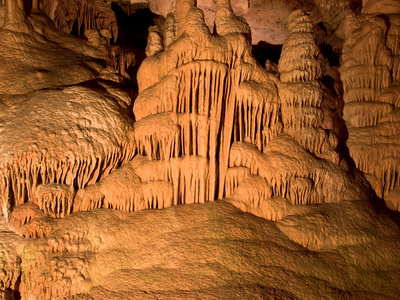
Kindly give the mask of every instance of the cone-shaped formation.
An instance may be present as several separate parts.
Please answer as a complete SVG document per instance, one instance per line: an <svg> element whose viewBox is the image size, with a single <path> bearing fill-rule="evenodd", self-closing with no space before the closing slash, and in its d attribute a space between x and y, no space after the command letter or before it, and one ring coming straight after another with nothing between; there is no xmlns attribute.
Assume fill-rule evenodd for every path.
<svg viewBox="0 0 400 300"><path fill-rule="evenodd" d="M184 33L188 22L187 17L190 10L190 9L195 8L196 4L196 0L176 0L176 13L175 11L177 22L177 35L178 37Z"/></svg>
<svg viewBox="0 0 400 300"><path fill-rule="evenodd" d="M163 37L163 41L164 47L165 49L171 45L172 43L176 38L177 33L176 32L176 24L174 15L171 13L169 13L164 23Z"/></svg>
<svg viewBox="0 0 400 300"><path fill-rule="evenodd" d="M25 16L23 1L21 0L7 0L5 1L6 11L6 25L8 22L8 25L15 23L21 22L24 20Z"/></svg>
<svg viewBox="0 0 400 300"><path fill-rule="evenodd" d="M337 152L337 139L334 133L330 131L325 131L321 126L324 120L324 113L321 107L324 100L324 94L322 84L319 79L321 78L321 66L318 58L320 55L319 49L314 38L311 19L307 14L301 11L294 11L289 17L288 25L289 33L282 49L282 52L278 67L280 74L279 96L282 102L282 119L285 131L293 137L307 150L322 158L325 158L337 163L339 162L339 156Z"/></svg>
<svg viewBox="0 0 400 300"><path fill-rule="evenodd" d="M135 137L138 152L147 157L135 171L143 181L161 180L171 182L173 187L173 204L188 203L200 203L228 195L233 203L242 209L272 220L280 219L286 216L287 206L342 201L353 179L348 176L346 165L338 166L339 156L336 151L337 139L333 133L320 127L326 121L322 107L325 88L320 81L321 68L317 58L319 51L314 39L309 17L301 12L292 13L290 24L290 33L280 61L281 84L274 74L265 72L256 62L250 53L250 44L246 36L249 32L232 13L229 1L218 1L215 19L216 35L211 35L205 26L201 14L190 1L181 1L178 6L177 21L185 19L182 12L187 12L186 19L192 25L182 26L180 36L162 52L147 58L139 68L138 79L140 93L133 107L135 118ZM281 154L284 148L290 150L292 154ZM313 154L330 160L317 160ZM280 83L280 100L276 89ZM292 137L282 134L282 130L288 132Z"/></svg>
<svg viewBox="0 0 400 300"><path fill-rule="evenodd" d="M400 154L399 150L400 118L400 96L398 89L400 82L400 49L399 45L400 23L398 1L366 1L363 13L376 14L378 6L380 12L384 11L388 15L363 15L350 17L346 41L344 45L342 63L340 70L344 88L344 116L349 132L348 147L356 165L364 173L379 197L388 198L388 207L398 209L398 205L392 204L395 196L391 195L391 191L400 185Z"/></svg>
<svg viewBox="0 0 400 300"><path fill-rule="evenodd" d="M306 151L294 140L288 135L283 134L275 138L264 150L264 153L259 152L255 146L248 143L236 143L232 145L229 164L230 168L226 180L227 192L233 203L240 208L258 215L275 220L285 217L288 209L293 205L316 204L328 202L338 202L348 198L348 190L353 180L345 167L333 164L328 160L318 160L313 155ZM361 200L366 195L359 195Z"/></svg>
<svg viewBox="0 0 400 300"><path fill-rule="evenodd" d="M230 34L240 33L245 36L250 45L251 43L251 32L250 27L247 23L243 18L238 17L233 13L231 5L230 0L217 0L216 3L215 26L217 34L224 36Z"/></svg>
<svg viewBox="0 0 400 300"><path fill-rule="evenodd" d="M363 4L362 13L365 14L396 14L400 13L400 5L399 1L395 0L363 0Z"/></svg>

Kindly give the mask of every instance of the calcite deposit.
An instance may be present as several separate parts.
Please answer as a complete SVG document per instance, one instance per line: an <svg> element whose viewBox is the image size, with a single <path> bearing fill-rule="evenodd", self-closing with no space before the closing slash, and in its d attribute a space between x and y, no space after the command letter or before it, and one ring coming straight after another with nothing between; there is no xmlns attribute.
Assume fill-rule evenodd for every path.
<svg viewBox="0 0 400 300"><path fill-rule="evenodd" d="M380 1L383 10L379 10L375 1L367 1L360 16L350 16L347 21L348 31L344 45L342 63L340 70L344 88L344 99L345 103L343 117L346 121L349 133L348 147L355 164L363 172L378 196L384 198L389 208L397 210L399 206L399 198L395 197L400 181L399 168L400 164L399 139L399 95L398 90L400 77L399 70L400 56L399 40L400 20L399 16L400 10L397 1Z"/></svg>
<svg viewBox="0 0 400 300"><path fill-rule="evenodd" d="M400 190L398 130L398 107L400 91L399 50L400 7L395 0L353 2L305 1L241 1L217 0L197 5L195 0L144 1L6 0L0 6L0 277L0 299L344 299L398 299L400 271ZM247 22L242 16L258 7L261 14L272 5L282 19L283 45L277 65L269 59L262 65L253 55L253 44L258 42L251 30L258 21ZM154 18L147 30L147 45L138 53L134 29L120 23L121 13L129 13L134 3L165 12L164 17Z"/></svg>

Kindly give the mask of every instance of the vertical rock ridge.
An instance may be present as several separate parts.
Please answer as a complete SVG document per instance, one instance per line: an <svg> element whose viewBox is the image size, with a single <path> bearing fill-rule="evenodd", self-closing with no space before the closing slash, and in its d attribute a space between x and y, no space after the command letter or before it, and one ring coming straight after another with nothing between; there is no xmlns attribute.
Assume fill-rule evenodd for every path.
<svg viewBox="0 0 400 300"><path fill-rule="evenodd" d="M400 132L399 121L399 95L397 91L399 84L399 59L400 7L398 1L364 1L361 15L349 17L346 38L343 49L342 63L340 70L344 88L344 98L345 104L343 114L349 132L348 145L350 154L358 168L365 173L366 177L379 197L391 199L387 206L398 210L397 205L393 205L396 193L396 189L400 184L400 161L398 137Z"/></svg>
<svg viewBox="0 0 400 300"><path fill-rule="evenodd" d="M278 66L281 82L279 86L279 93L282 103L282 118L284 131L293 137L307 150L322 158L328 159L335 163L339 163L339 155L337 152L337 139L334 133L321 127L324 120L324 113L321 107L324 99L323 87L320 81L322 75L321 64L319 60L320 52L313 35L312 23L308 15L301 11L294 11L289 17L288 26L289 32L287 40L283 46L282 53Z"/></svg>

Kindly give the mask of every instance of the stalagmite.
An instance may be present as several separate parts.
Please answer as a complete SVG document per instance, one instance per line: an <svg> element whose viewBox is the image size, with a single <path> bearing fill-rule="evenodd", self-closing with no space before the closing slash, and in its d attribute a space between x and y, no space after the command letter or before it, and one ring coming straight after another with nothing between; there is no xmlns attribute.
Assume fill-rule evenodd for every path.
<svg viewBox="0 0 400 300"><path fill-rule="evenodd" d="M179 37L184 33L187 21L187 19L186 18L188 14L190 9L195 7L196 5L196 0L177 0L176 3L176 10L175 15L176 13L177 27L177 37Z"/></svg>
<svg viewBox="0 0 400 300"><path fill-rule="evenodd" d="M289 35L282 49L282 53L278 66L281 82L279 86L279 93L282 103L282 113L283 129L294 138L307 150L322 158L330 160L335 163L339 163L339 155L337 152L337 140L333 131L326 131L322 127L324 120L327 116L322 109L322 105L324 100L324 89L320 81L322 73L319 59L320 53L313 34L312 24L309 16L301 11L294 11L289 17Z"/></svg>
<svg viewBox="0 0 400 300"><path fill-rule="evenodd" d="M19 28L15 26L20 26L22 25L17 23L23 23L24 20L26 16L24 10L24 5L22 0L7 0L5 1L6 11L6 18L4 28Z"/></svg>
<svg viewBox="0 0 400 300"><path fill-rule="evenodd" d="M251 212L258 216L274 221L284 218L286 215L286 206L290 205L285 199L276 197L272 198L272 189L262 177L254 175L249 175L239 186L234 193L227 198L230 202L244 211Z"/></svg>
<svg viewBox="0 0 400 300"><path fill-rule="evenodd" d="M133 108L137 123L136 136L139 152L154 159L167 160L180 156L198 156L208 160L208 189L202 202L213 200L224 195L225 174L227 173L231 138L240 141L244 140L255 143L260 150L275 136L280 132L279 107L276 86L277 80L275 76L264 71L250 54L251 50L249 43L250 30L246 23L234 16L229 1L218 1L216 12L216 26L218 35L211 35L203 19L202 12L194 6L194 1L178 1L176 15L178 30L178 39L162 52L145 60L138 71L139 95ZM175 198L175 202L186 203L199 202L195 199L179 199ZM140 128L153 128L146 133Z"/></svg>
<svg viewBox="0 0 400 300"><path fill-rule="evenodd" d="M164 24L164 30L163 37L164 49L168 48L171 44L175 41L177 33L176 32L176 23L174 15L171 13L170 12L167 16L167 17Z"/></svg>
<svg viewBox="0 0 400 300"><path fill-rule="evenodd" d="M231 5L230 0L217 0L216 2L215 25L216 31L218 35L223 36L231 34L239 33L245 36L249 43L251 44L251 32L250 27L245 20L237 16L233 13Z"/></svg>
<svg viewBox="0 0 400 300"><path fill-rule="evenodd" d="M265 179L267 183L272 187L272 196L278 196L293 200L293 204L317 204L327 202L334 202L341 201L344 197L346 190L352 180L341 167L333 165L328 161L320 160L316 160L313 156L303 149L287 136L283 135L274 139L268 147L261 154L253 145L246 143L234 143L231 150L229 166L232 167L244 166L250 169L251 174L258 175ZM286 150L280 150L279 154L274 148L283 149L283 145L289 151L297 150L296 160L285 154ZM300 201L296 203L295 199L299 199L298 192L305 196Z"/></svg>
<svg viewBox="0 0 400 300"><path fill-rule="evenodd" d="M148 38L148 42L146 48L146 55L147 57L152 56L163 51L163 39L161 34L157 26L150 26L149 29Z"/></svg>

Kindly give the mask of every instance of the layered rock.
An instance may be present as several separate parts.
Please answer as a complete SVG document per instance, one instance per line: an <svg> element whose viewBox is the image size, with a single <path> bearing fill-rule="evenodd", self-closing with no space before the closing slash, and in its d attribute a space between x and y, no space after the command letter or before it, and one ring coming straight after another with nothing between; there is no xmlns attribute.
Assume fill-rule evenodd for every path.
<svg viewBox="0 0 400 300"><path fill-rule="evenodd" d="M180 159L198 161L197 166L206 173L189 185L183 180L173 177L168 178L174 185L174 203L195 203L209 201L224 195L224 185L231 139L254 143L261 151L278 130L271 131L277 121L278 106L276 88L276 78L268 74L259 66L251 55L249 26L234 15L228 1L218 1L215 22L217 36L212 36L203 20L202 12L189 1L177 1L177 29L178 37L165 51L147 58L139 69L138 80L140 93L134 105L136 139L138 143L138 151L152 160L160 160L160 165L176 165ZM178 168L184 178L191 169L182 164Z"/></svg>
<svg viewBox="0 0 400 300"><path fill-rule="evenodd" d="M148 157L142 160L151 175L145 180L162 180L171 182L173 186L173 204L206 202L218 197L227 197L236 205L242 209L272 220L284 218L289 208L294 205L336 202L353 197L346 192L354 180L345 161L340 162L338 140L333 130L333 123L323 109L323 102L332 100L328 88L323 85L318 46L313 35L312 24L308 15L300 11L293 12L289 20L289 35L279 63L280 81L272 74L261 68L250 53L250 30L244 20L234 16L229 1L217 1L215 20L215 35L211 35L203 19L202 13L194 6L193 1L177 1L177 39L162 52L163 35L157 35L158 51L149 56L143 63L138 72L139 95L134 104L135 134L139 153ZM193 176L197 165L199 177ZM154 42L153 37L149 35L149 42ZM365 198L364 193L356 198Z"/></svg>
<svg viewBox="0 0 400 300"><path fill-rule="evenodd" d="M392 198L387 205L397 210L398 200L393 201L391 192L400 184L399 169L400 164L399 143L399 95L398 90L400 77L399 73L400 57L399 39L400 25L399 9L397 1L365 1L363 9L363 14L357 17L353 16L347 20L347 37L344 45L342 63L340 70L344 88L344 117L349 132L348 147L356 165L364 173L379 197Z"/></svg>
<svg viewBox="0 0 400 300"><path fill-rule="evenodd" d="M0 104L2 108L0 114L1 125L0 144L0 198L2 214L7 218L14 209L28 201L37 204L41 210L53 217L63 217L72 211L75 191L95 182L107 175L122 163L131 159L135 153L135 147L132 121L127 110L131 101L128 93L119 88L120 78L111 67L107 67L107 53L91 46L87 41L64 34L54 28L46 17L40 14L32 14L20 19L26 13L16 6L17 2L11 1L7 21L0 34L4 42L0 52L2 63L0 70L2 79ZM21 216L21 226L31 222L31 213L28 208L25 217Z"/></svg>
<svg viewBox="0 0 400 300"><path fill-rule="evenodd" d="M309 16L301 11L295 11L289 16L288 23L288 28L289 32L286 40L283 46L281 57L278 65L280 76L279 94L282 102L282 119L285 131L295 139L307 150L322 158L325 158L337 163L339 162L339 155L337 152L337 137L332 131L322 128L322 124L327 117L322 109L323 102L326 95L324 95L324 88L321 82L322 73L320 60L322 56L316 43L313 33L313 25Z"/></svg>

